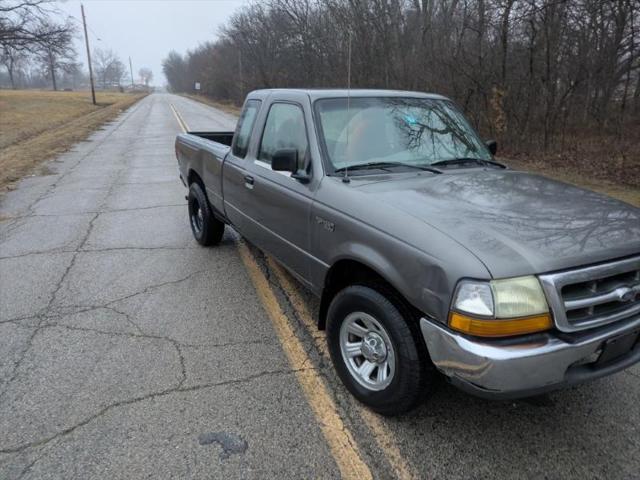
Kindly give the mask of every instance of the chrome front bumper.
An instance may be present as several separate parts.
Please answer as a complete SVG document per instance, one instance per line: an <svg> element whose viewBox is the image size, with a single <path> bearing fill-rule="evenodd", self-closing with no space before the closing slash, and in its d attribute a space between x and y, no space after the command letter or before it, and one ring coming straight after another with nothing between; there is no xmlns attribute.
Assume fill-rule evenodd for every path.
<svg viewBox="0 0 640 480"><path fill-rule="evenodd" d="M422 317L420 325L432 361L439 370L450 378L455 385L471 393L488 398L517 398L531 396L609 375L631 366L640 360L640 340L636 338L634 347L626 353L607 362L597 361L598 353L606 344L626 334L640 330L640 315L622 322L578 334L545 333L517 339L481 339L469 337L450 330L437 322Z"/></svg>

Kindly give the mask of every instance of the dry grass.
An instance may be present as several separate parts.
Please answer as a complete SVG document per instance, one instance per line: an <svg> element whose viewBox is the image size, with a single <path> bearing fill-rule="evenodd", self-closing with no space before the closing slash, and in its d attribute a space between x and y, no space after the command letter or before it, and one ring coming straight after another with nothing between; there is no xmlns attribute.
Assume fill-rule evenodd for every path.
<svg viewBox="0 0 640 480"><path fill-rule="evenodd" d="M542 151L540 144L514 151L504 150L505 157L535 164L539 166L545 165L553 171L566 172L571 176L576 173L583 177L598 181L603 180L610 183L626 185L640 190L640 115L623 126L611 125L598 129L594 127L571 128L561 137L556 139L546 152Z"/></svg>
<svg viewBox="0 0 640 480"><path fill-rule="evenodd" d="M546 152L533 150L528 153L506 150L504 161L516 168L535 172L609 195L640 207L640 121L634 120L621 127L611 126L602 129L588 128L575 129L567 132L563 139L553 148Z"/></svg>
<svg viewBox="0 0 640 480"><path fill-rule="evenodd" d="M35 170L45 160L66 151L75 143L84 139L93 131L114 118L120 113L144 96L143 94L131 94L111 92L97 92L98 105L92 105L89 92L15 91L2 90L0 94L0 179L0 190Z"/></svg>
<svg viewBox="0 0 640 480"><path fill-rule="evenodd" d="M195 100L223 111L234 115L239 116L241 112L241 107L236 105L229 101L217 101L213 100L208 97L202 95L190 94L180 94L183 96L190 99Z"/></svg>
<svg viewBox="0 0 640 480"><path fill-rule="evenodd" d="M566 167L552 167L546 162L528 160L526 161L502 158L501 161L513 168L538 173L548 177L598 192L603 193L638 207L640 207L640 189L636 186L594 177L583 174L577 169L573 169Z"/></svg>

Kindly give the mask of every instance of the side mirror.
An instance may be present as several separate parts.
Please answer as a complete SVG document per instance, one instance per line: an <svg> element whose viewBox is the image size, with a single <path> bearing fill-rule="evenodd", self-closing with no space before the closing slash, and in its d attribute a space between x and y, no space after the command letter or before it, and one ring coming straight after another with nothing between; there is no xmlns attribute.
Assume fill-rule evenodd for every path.
<svg viewBox="0 0 640 480"><path fill-rule="evenodd" d="M494 140L487 140L485 143L486 146L492 155L496 155L497 151L497 142Z"/></svg>
<svg viewBox="0 0 640 480"><path fill-rule="evenodd" d="M290 172L292 178L302 183L308 183L312 177L307 172L299 168L298 163L298 151L295 149L282 149L275 152L271 160L271 166L272 170Z"/></svg>
<svg viewBox="0 0 640 480"><path fill-rule="evenodd" d="M297 150L293 149L283 149L277 151L273 154L271 162L271 166L274 171L284 171L293 173L298 170L298 154Z"/></svg>

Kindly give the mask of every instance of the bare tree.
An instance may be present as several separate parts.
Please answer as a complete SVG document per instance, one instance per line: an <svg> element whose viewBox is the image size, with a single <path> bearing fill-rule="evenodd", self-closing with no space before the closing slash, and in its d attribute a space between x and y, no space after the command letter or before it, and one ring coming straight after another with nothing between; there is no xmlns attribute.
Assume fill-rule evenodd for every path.
<svg viewBox="0 0 640 480"><path fill-rule="evenodd" d="M27 56L25 52L16 49L9 45L5 45L0 51L0 63L6 67L12 89L17 89L16 74L27 60Z"/></svg>
<svg viewBox="0 0 640 480"><path fill-rule="evenodd" d="M77 70L78 66L75 61L76 55L73 45L73 39L76 29L70 18L62 21L54 20L59 13L51 0L0 0L0 59L7 71L11 87L16 89L16 72L21 72L28 62L35 60L41 67L43 74L51 78L54 90L58 88L57 71L68 72Z"/></svg>
<svg viewBox="0 0 640 480"><path fill-rule="evenodd" d="M127 69L124 63L118 58L112 65L110 75L114 83L120 88L122 81L126 74Z"/></svg>
<svg viewBox="0 0 640 480"><path fill-rule="evenodd" d="M41 40L37 44L35 50L35 54L42 66L43 71L51 78L53 90L57 90L57 75L58 71L63 71L68 72L78 68L76 60L77 54L73 46L73 36L76 30L72 25L68 25L66 29L61 29L57 24L50 21L42 21L36 31ZM51 32L57 32L52 35Z"/></svg>
<svg viewBox="0 0 640 480"><path fill-rule="evenodd" d="M113 50L95 49L92 55L92 61L98 78L102 84L102 88L105 89L109 86L120 85L126 71L126 68L124 64Z"/></svg>
<svg viewBox="0 0 640 480"><path fill-rule="evenodd" d="M138 73L142 81L145 85L148 88L150 83L153 78L153 73L150 68L145 67L141 68L140 68Z"/></svg>
<svg viewBox="0 0 640 480"><path fill-rule="evenodd" d="M52 0L0 0L0 43L3 47L10 46L16 50L31 50L34 45L55 42L57 38L66 33L73 32L74 28L70 21L59 23L51 23L52 14L57 13ZM46 24L48 28L41 28Z"/></svg>

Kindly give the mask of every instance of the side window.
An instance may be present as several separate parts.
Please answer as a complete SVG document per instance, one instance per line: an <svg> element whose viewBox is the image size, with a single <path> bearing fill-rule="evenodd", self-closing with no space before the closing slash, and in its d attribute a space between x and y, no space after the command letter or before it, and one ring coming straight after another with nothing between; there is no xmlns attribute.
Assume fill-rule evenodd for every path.
<svg viewBox="0 0 640 480"><path fill-rule="evenodd" d="M234 141L233 154L237 157L244 158L247 152L249 144L251 133L260 105L260 100L249 100L246 105L239 119Z"/></svg>
<svg viewBox="0 0 640 480"><path fill-rule="evenodd" d="M270 109L266 121L259 152L258 159L264 162L271 164L272 155L278 150L285 149L296 149L300 160L304 159L307 153L308 144L303 111L299 106L285 103L274 103Z"/></svg>

